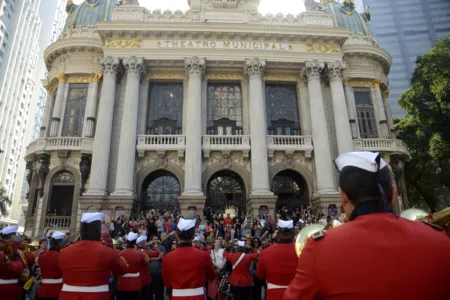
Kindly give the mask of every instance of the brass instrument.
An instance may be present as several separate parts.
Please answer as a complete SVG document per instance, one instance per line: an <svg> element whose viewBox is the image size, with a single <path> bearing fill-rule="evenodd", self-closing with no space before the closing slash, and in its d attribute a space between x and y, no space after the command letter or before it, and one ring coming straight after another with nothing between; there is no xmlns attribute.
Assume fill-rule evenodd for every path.
<svg viewBox="0 0 450 300"><path fill-rule="evenodd" d="M296 238L295 245L295 249L298 256L300 256L301 253L306 243L307 239L313 235L315 233L321 231L326 231L335 227L341 226L342 225L341 221L335 220L330 221L327 225L317 224L313 224L301 229Z"/></svg>
<svg viewBox="0 0 450 300"><path fill-rule="evenodd" d="M39 249L39 242L35 240L34 242L33 240L30 244L26 245L26 250L29 252L33 253Z"/></svg>
<svg viewBox="0 0 450 300"><path fill-rule="evenodd" d="M14 253L14 249L10 243L8 241L0 239L0 251L4 253L4 255L11 258Z"/></svg>
<svg viewBox="0 0 450 300"><path fill-rule="evenodd" d="M416 220L420 220L423 218L428 216L429 214L426 212L419 209L414 208L410 208L401 212L399 216L406 219L416 221Z"/></svg>

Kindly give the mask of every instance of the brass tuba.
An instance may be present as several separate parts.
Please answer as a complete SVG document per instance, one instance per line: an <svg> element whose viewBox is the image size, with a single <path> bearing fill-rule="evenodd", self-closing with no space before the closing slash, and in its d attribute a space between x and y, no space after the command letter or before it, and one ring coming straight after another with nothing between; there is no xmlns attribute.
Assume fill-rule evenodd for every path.
<svg viewBox="0 0 450 300"><path fill-rule="evenodd" d="M343 224L339 221L335 219L330 222L326 225L318 224L313 224L301 229L296 238L295 245L295 249L298 256L300 256L301 253L306 243L307 239L313 235L315 233L321 231L326 231L332 228L342 225Z"/></svg>
<svg viewBox="0 0 450 300"><path fill-rule="evenodd" d="M420 220L425 217L427 217L429 214L426 212L419 209L414 208L410 208L401 212L399 216L406 219L414 221L419 220Z"/></svg>

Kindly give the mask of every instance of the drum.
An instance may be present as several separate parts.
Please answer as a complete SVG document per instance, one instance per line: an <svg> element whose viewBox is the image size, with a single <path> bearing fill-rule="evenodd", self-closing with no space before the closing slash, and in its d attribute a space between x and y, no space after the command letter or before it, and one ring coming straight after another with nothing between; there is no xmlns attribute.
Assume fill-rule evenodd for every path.
<svg viewBox="0 0 450 300"><path fill-rule="evenodd" d="M229 275L230 275L229 273L225 273L220 282L219 287L219 293L227 297L227 299L233 299L233 295L230 290L231 290L231 287L228 281Z"/></svg>

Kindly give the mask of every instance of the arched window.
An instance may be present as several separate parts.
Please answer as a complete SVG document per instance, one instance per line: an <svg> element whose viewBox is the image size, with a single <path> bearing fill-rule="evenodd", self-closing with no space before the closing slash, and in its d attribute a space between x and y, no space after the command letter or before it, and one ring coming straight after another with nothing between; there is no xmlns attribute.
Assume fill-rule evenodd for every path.
<svg viewBox="0 0 450 300"><path fill-rule="evenodd" d="M178 198L180 195L181 188L178 180L172 173L165 171L157 171L150 174L145 181L143 186L142 207L145 209L158 209L163 210L167 209L178 208Z"/></svg>
<svg viewBox="0 0 450 300"><path fill-rule="evenodd" d="M69 93L68 98L66 102L66 107L64 117L64 121L63 125L62 136L81 137L82 133L86 105L88 89L88 84L70 84L69 89Z"/></svg>
<svg viewBox="0 0 450 300"><path fill-rule="evenodd" d="M273 178L271 191L277 196L277 202L276 206L278 210L284 207L286 207L294 209L303 205L309 205L309 194L307 185L305 180L301 175L294 171L289 170L285 170L280 172Z"/></svg>
<svg viewBox="0 0 450 300"><path fill-rule="evenodd" d="M54 177L53 181L53 185L57 184L55 185L73 184L75 183L75 179L73 175L69 172L62 172L60 173Z"/></svg>
<svg viewBox="0 0 450 300"><path fill-rule="evenodd" d="M366 88L354 88L354 93L356 110L357 116L360 132L361 138L377 138L378 136L373 102L371 97L370 90Z"/></svg>
<svg viewBox="0 0 450 300"><path fill-rule="evenodd" d="M245 197L245 190L243 182L239 175L231 171L223 170L214 174L209 181L207 187L207 196L206 207L210 207L213 213L216 213L224 211L226 207L231 206L237 208L240 213L245 213L245 206L246 202Z"/></svg>

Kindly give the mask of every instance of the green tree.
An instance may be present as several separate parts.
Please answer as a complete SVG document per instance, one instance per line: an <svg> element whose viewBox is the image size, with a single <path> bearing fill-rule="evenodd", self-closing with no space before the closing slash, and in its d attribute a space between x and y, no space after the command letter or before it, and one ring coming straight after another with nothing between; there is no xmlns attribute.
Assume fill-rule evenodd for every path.
<svg viewBox="0 0 450 300"><path fill-rule="evenodd" d="M432 211L436 211L449 193L450 187L450 38L438 40L435 46L427 53L419 57L416 62L416 68L412 77L410 88L404 92L399 100L399 104L406 112L405 118L401 120L396 120L396 129L398 138L403 140L410 147L411 159L405 167L405 179L407 187L409 200L411 205L419 205L424 202L429 206Z"/></svg>
<svg viewBox="0 0 450 300"><path fill-rule="evenodd" d="M2 216L6 216L7 214L7 206L11 205L11 201L8 196L7 197L6 191L1 185L0 187L0 215Z"/></svg>

